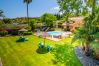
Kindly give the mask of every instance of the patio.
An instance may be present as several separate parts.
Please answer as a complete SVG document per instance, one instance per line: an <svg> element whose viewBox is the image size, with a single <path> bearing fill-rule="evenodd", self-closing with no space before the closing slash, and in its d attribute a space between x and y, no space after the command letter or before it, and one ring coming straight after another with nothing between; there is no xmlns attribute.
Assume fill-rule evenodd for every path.
<svg viewBox="0 0 99 66"><path fill-rule="evenodd" d="M70 36L72 33L73 32L64 32L60 35L57 35L53 36L55 35L50 35L46 32L38 32L34 33L34 35L39 36L43 38L44 38L55 41L59 41Z"/></svg>

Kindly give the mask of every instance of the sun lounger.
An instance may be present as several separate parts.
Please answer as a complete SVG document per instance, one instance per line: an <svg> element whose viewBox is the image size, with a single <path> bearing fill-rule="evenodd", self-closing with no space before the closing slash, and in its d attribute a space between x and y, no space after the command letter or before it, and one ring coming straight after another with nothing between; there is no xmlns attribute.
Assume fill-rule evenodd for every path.
<svg viewBox="0 0 99 66"><path fill-rule="evenodd" d="M47 46L47 50L49 51L52 50L52 46Z"/></svg>
<svg viewBox="0 0 99 66"><path fill-rule="evenodd" d="M43 48L44 46L44 44L43 43L39 43L39 48Z"/></svg>
<svg viewBox="0 0 99 66"><path fill-rule="evenodd" d="M19 42L28 41L29 39L22 36L17 40Z"/></svg>

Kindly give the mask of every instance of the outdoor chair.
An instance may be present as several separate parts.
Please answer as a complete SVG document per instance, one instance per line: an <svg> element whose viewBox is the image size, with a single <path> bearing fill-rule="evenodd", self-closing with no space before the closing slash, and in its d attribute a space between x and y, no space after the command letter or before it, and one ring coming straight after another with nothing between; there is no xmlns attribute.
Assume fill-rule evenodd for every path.
<svg viewBox="0 0 99 66"><path fill-rule="evenodd" d="M26 38L22 36L21 36L18 41L20 42L21 41L28 41L28 38Z"/></svg>
<svg viewBox="0 0 99 66"><path fill-rule="evenodd" d="M44 46L44 44L43 43L39 43L39 48L43 48Z"/></svg>
<svg viewBox="0 0 99 66"><path fill-rule="evenodd" d="M49 51L52 50L52 46L47 46L47 50Z"/></svg>
<svg viewBox="0 0 99 66"><path fill-rule="evenodd" d="M28 38L24 38L25 41L28 41Z"/></svg>

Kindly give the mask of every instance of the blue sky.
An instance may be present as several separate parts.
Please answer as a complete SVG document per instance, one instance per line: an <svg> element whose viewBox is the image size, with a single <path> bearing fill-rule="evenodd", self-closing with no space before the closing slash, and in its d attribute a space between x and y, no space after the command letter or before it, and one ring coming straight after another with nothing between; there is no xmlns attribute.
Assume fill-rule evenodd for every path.
<svg viewBox="0 0 99 66"><path fill-rule="evenodd" d="M24 1L22 0L0 0L0 9L4 11L4 15L8 18L24 17L26 17L26 4L22 2ZM46 12L53 13L57 13L59 10L58 5L56 0L32 0L32 3L29 4L29 16L32 17L38 17L45 13Z"/></svg>

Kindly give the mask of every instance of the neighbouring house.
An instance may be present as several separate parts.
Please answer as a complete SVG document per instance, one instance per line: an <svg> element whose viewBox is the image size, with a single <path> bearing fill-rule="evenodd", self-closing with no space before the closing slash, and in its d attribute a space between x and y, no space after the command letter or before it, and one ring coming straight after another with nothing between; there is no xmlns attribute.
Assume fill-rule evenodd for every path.
<svg viewBox="0 0 99 66"><path fill-rule="evenodd" d="M7 33L13 35L18 35L18 32L19 28L0 28L0 32L1 31L5 30L9 32Z"/></svg>
<svg viewBox="0 0 99 66"><path fill-rule="evenodd" d="M0 31L5 30L10 31L15 30L19 30L19 28L0 28Z"/></svg>
<svg viewBox="0 0 99 66"><path fill-rule="evenodd" d="M66 29L73 32L78 28L82 26L83 25L84 17L72 17L68 19L70 20L68 21L67 21L62 24L64 30L65 29Z"/></svg>

